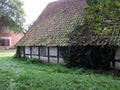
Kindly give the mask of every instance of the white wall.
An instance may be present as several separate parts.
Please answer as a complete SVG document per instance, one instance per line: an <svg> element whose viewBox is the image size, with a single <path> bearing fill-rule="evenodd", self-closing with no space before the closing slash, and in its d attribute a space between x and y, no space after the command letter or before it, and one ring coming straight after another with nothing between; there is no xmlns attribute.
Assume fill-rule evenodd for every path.
<svg viewBox="0 0 120 90"><path fill-rule="evenodd" d="M32 47L32 54L38 54L38 47Z"/></svg>
<svg viewBox="0 0 120 90"><path fill-rule="evenodd" d="M57 57L50 57L50 63L57 64L58 62L57 61ZM45 62L48 62L48 57L46 57L40 56L40 59ZM64 62L63 58L59 58L59 63L64 63Z"/></svg>
<svg viewBox="0 0 120 90"><path fill-rule="evenodd" d="M32 47L32 56L30 56L31 51L30 53L30 47L25 47L25 54L27 55L25 55L27 58L31 58L32 57L34 59L39 59L38 51L38 47ZM49 48L50 56L50 63L57 63L57 47L51 47ZM40 58L42 61L47 62L48 62L48 57L46 56L42 56L41 54ZM63 61L63 58L60 57L59 59L59 63L63 63L64 59ZM48 48L44 49L46 53L47 56L48 50L47 49ZM21 57L25 56L22 54L21 53ZM42 47L41 46L41 48L42 48ZM28 54L29 54L29 55L28 56Z"/></svg>
<svg viewBox="0 0 120 90"><path fill-rule="evenodd" d="M38 47L32 47L32 55L33 53L32 58L35 59L39 59L38 52Z"/></svg>
<svg viewBox="0 0 120 90"><path fill-rule="evenodd" d="M31 57L30 54L30 47L25 47L25 54L28 54L26 55L25 56L25 57L30 58Z"/></svg>
<svg viewBox="0 0 120 90"><path fill-rule="evenodd" d="M120 59L120 49L119 47L116 51L115 56L116 61L117 60Z"/></svg>
<svg viewBox="0 0 120 90"><path fill-rule="evenodd" d="M55 47L50 47L49 50L50 48L49 52L50 50L50 56L57 56L57 48Z"/></svg>
<svg viewBox="0 0 120 90"><path fill-rule="evenodd" d="M30 47L25 47L25 54L30 54Z"/></svg>
<svg viewBox="0 0 120 90"><path fill-rule="evenodd" d="M115 68L116 70L120 70L120 62L115 62Z"/></svg>

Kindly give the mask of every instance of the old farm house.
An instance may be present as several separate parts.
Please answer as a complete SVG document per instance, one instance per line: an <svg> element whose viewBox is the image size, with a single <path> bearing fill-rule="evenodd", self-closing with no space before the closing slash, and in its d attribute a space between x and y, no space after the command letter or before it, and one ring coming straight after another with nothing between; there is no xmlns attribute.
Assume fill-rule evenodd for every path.
<svg viewBox="0 0 120 90"><path fill-rule="evenodd" d="M22 33L16 34L11 31L10 31L8 27L4 26L4 24L2 20L0 20L0 48L13 48L18 41L22 38L24 34Z"/></svg>
<svg viewBox="0 0 120 90"><path fill-rule="evenodd" d="M48 4L47 6L42 13L34 23L33 25L27 33L17 44L17 54L20 58L21 57L35 58L50 62L55 63L62 63L63 61L63 56L61 55L60 48L64 47L73 46L82 46L84 47L89 46L93 47L106 46L108 45L112 47L113 45L119 46L120 44L119 38L115 38L110 35L116 35L115 32L109 35L106 35L104 38L102 35L96 36L91 34L88 30L84 28L83 23L84 13L84 8L88 7L87 6L86 0L59 0ZM82 32L84 33L78 38L74 38L74 33L76 29L76 26L82 26L81 28L85 29L86 30ZM117 62L120 58L120 49L117 49L116 54L108 55L114 57L117 59ZM116 62L115 61L115 66L116 68L120 68L120 63ZM109 30L114 30L114 28L110 27L113 28ZM71 35L72 37L74 39L71 39ZM88 31L89 33L86 32ZM110 58L113 59L115 58ZM72 35L73 33L73 37Z"/></svg>

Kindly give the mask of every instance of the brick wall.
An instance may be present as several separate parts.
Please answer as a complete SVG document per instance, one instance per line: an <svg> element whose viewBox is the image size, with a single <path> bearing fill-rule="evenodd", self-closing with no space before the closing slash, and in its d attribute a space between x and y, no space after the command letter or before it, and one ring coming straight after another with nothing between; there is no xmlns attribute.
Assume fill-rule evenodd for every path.
<svg viewBox="0 0 120 90"><path fill-rule="evenodd" d="M2 43L2 39L5 39L9 40L9 42L8 42L11 48L12 47L16 46L14 45L25 35L22 33L16 34L9 30L10 29L4 26L0 25L0 32L1 46L0 47L4 47L3 48L5 47L9 48L9 46L5 46L7 45L4 46L5 40L4 42L4 40L3 41Z"/></svg>
<svg viewBox="0 0 120 90"><path fill-rule="evenodd" d="M11 39L12 37L11 43L12 41L12 47L16 46L14 45L25 35L22 33L18 33L20 34L11 34Z"/></svg>

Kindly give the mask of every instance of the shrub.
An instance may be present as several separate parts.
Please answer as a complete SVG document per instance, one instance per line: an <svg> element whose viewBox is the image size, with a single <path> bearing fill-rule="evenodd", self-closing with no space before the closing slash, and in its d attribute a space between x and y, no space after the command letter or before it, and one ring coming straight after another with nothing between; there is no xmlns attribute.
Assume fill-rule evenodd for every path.
<svg viewBox="0 0 120 90"><path fill-rule="evenodd" d="M61 54L63 57L65 61L67 66L70 67L80 67L92 69L102 69L106 70L110 69L110 63L113 59L114 61L114 49L113 47L103 46L104 47L100 46L73 46L69 47L63 47L59 50L61 50Z"/></svg>

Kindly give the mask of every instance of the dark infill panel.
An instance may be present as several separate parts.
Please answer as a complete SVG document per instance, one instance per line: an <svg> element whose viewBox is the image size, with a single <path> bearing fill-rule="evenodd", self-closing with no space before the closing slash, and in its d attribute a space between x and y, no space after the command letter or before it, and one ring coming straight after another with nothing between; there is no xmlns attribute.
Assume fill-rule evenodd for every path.
<svg viewBox="0 0 120 90"><path fill-rule="evenodd" d="M38 46L38 56L40 60L40 46Z"/></svg>
<svg viewBox="0 0 120 90"><path fill-rule="evenodd" d="M57 47L57 63L59 63L59 47Z"/></svg>
<svg viewBox="0 0 120 90"><path fill-rule="evenodd" d="M47 48L48 52L48 63L50 63L50 56L49 47Z"/></svg>
<svg viewBox="0 0 120 90"><path fill-rule="evenodd" d="M30 57L32 60L32 47L30 45Z"/></svg>

